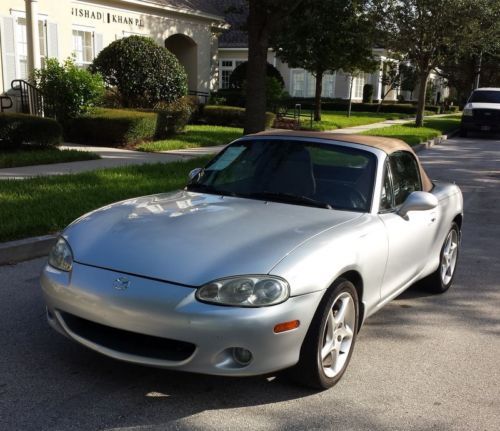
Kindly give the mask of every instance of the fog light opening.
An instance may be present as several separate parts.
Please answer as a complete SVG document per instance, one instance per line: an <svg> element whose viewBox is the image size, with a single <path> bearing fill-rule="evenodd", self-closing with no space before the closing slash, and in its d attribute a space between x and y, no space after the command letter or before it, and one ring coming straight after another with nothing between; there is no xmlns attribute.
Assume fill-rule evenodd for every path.
<svg viewBox="0 0 500 431"><path fill-rule="evenodd" d="M248 365L251 361L253 357L251 352L248 350L243 348L237 347L236 347L232 349L232 355L235 362L242 366L244 366Z"/></svg>
<svg viewBox="0 0 500 431"><path fill-rule="evenodd" d="M295 320L291 321L285 322L275 325L274 330L275 333L279 333L292 330L297 328L301 325L299 320Z"/></svg>

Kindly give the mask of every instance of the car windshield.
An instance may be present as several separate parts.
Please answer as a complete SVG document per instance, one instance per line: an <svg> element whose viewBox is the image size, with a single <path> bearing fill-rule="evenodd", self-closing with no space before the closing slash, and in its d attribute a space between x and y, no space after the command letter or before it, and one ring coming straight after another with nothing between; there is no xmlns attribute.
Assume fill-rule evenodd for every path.
<svg viewBox="0 0 500 431"><path fill-rule="evenodd" d="M469 102L486 103L500 103L500 91L481 90L479 91L474 91L471 96Z"/></svg>
<svg viewBox="0 0 500 431"><path fill-rule="evenodd" d="M196 176L187 185L187 190L279 202L323 208L368 212L371 204L376 164L376 156L370 152L334 144L327 144L281 139L257 139L238 141L230 145L214 159Z"/></svg>

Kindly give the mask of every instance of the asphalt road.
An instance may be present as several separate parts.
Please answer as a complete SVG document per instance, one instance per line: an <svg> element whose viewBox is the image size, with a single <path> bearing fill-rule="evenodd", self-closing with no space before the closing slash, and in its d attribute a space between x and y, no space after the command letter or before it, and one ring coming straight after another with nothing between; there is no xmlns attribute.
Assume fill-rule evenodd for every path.
<svg viewBox="0 0 500 431"><path fill-rule="evenodd" d="M331 390L317 393L294 386L281 376L269 378L230 379L171 372L124 364L96 354L56 334L47 326L37 276L43 261L39 259L14 266L0 267L0 430L259 430L500 430L500 139L471 139L453 139L420 155L433 179L454 180L462 187L465 197L465 215L462 251L454 287L443 296L431 296L412 288L370 319L361 331L350 366L342 381Z"/></svg>

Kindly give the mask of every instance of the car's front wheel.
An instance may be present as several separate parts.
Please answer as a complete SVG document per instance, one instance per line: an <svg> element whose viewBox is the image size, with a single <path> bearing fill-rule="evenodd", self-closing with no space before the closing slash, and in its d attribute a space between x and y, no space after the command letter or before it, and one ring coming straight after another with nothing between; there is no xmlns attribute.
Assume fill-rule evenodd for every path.
<svg viewBox="0 0 500 431"><path fill-rule="evenodd" d="M328 389L337 383L345 372L351 357L355 342L358 328L359 307L357 291L350 281L343 279L338 279L329 289L325 295L314 317L302 346L300 359L293 371L294 377L304 385L319 389Z"/></svg>
<svg viewBox="0 0 500 431"><path fill-rule="evenodd" d="M436 271L421 281L424 288L429 292L438 294L446 292L452 284L458 259L460 242L460 229L456 223L452 223L452 225L443 244L440 254L440 262Z"/></svg>

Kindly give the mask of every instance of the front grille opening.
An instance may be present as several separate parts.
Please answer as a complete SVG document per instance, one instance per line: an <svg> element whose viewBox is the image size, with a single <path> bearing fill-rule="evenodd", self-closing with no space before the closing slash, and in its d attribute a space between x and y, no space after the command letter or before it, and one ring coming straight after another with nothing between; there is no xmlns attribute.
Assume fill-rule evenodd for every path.
<svg viewBox="0 0 500 431"><path fill-rule="evenodd" d="M175 340L141 334L129 331L114 328L87 320L68 313L59 311L64 322L73 333L87 340L99 345L115 351L136 356L172 361L181 361L190 357L193 353L195 349L195 345L191 343Z"/></svg>

